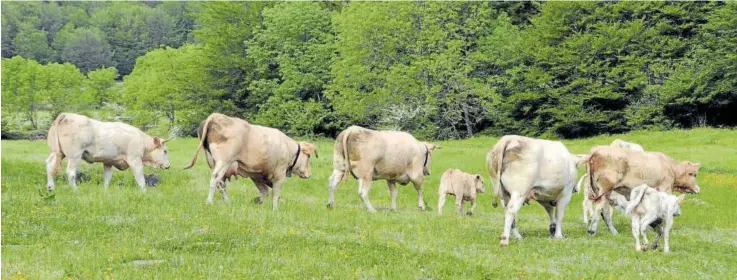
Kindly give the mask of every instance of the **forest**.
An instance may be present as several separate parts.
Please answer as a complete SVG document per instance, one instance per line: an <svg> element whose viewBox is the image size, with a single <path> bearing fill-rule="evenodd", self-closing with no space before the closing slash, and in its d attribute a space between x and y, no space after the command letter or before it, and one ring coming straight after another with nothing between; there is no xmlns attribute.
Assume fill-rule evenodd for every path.
<svg viewBox="0 0 737 280"><path fill-rule="evenodd" d="M2 2L2 133L45 131L58 112L79 112L102 120L127 122L165 136L194 136L198 124L211 112L219 112L283 130L288 135L303 137L332 137L350 124L372 128L403 130L425 139L456 139L482 135L515 134L556 138L574 138L639 130L661 130L707 126L735 127L737 118L737 2L281 2Z"/></svg>

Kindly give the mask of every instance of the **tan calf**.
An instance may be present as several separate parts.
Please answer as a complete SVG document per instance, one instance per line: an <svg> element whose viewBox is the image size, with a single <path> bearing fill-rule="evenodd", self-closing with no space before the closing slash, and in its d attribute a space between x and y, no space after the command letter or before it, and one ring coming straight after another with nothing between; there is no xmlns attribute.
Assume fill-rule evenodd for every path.
<svg viewBox="0 0 737 280"><path fill-rule="evenodd" d="M442 211L445 204L446 196L449 195L455 196L455 204L457 212L462 215L463 213L463 201L469 201L471 205L470 211L465 214L472 215L476 205L476 199L477 193L484 193L484 183L481 175L465 173L458 169L448 169L443 173L439 187L438 213L442 216Z"/></svg>

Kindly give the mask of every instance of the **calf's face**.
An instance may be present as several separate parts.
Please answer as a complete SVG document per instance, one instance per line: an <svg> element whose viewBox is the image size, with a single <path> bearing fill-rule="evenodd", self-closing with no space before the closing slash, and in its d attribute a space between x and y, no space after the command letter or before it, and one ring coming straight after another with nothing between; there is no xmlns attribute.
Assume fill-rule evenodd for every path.
<svg viewBox="0 0 737 280"><path fill-rule="evenodd" d="M167 169L171 166L168 158L168 152L167 148L165 144L168 140L164 140L158 137L154 137L153 142L154 140L154 149L149 152L149 160L148 164L160 168Z"/></svg>
<svg viewBox="0 0 737 280"><path fill-rule="evenodd" d="M485 191L484 187L484 183L481 175L477 174L475 174L474 177L474 182L477 193L484 193Z"/></svg>
<svg viewBox="0 0 737 280"><path fill-rule="evenodd" d="M292 173L304 179L309 179L311 176L311 170L310 159L313 154L318 157L316 146L310 143L304 142L299 142L300 148L301 146L300 154L293 168Z"/></svg>
<svg viewBox="0 0 737 280"><path fill-rule="evenodd" d="M696 177L701 164L684 161L677 165L676 170L675 186L675 190L682 192L689 193L699 193L700 189L696 181Z"/></svg>

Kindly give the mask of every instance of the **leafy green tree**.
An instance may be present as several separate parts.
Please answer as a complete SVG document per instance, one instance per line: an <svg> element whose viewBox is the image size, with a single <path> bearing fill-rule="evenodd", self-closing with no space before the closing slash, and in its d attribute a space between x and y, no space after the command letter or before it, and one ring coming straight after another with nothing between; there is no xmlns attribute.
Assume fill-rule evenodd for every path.
<svg viewBox="0 0 737 280"><path fill-rule="evenodd" d="M47 39L47 32L35 29L31 26L30 26L24 24L19 26L18 32L13 42L15 54L35 60L41 63L47 63L56 61L56 53L49 45Z"/></svg>
<svg viewBox="0 0 737 280"><path fill-rule="evenodd" d="M113 86L114 88L118 74L116 69L112 67L102 68L87 73L87 79L85 82L85 89L88 93L91 99L92 104L99 107L104 105L104 104L118 101L118 97L114 95Z"/></svg>
<svg viewBox="0 0 737 280"><path fill-rule="evenodd" d="M168 48L155 50L138 59L133 72L124 78L124 103L129 109L134 111L136 116L136 122L144 124L156 123L158 118L165 117L171 125L181 125L185 130L186 134L193 136L200 121L217 108L217 111L227 111L231 105L226 102L218 102L222 92L213 87L207 71L208 59L200 46L186 45L178 49Z"/></svg>
<svg viewBox="0 0 737 280"><path fill-rule="evenodd" d="M322 122L329 111L321 105L328 105L323 95L324 87L331 79L329 70L333 49L334 38L331 28L329 11L322 8L316 3L283 3L263 10L263 25L256 30L253 38L248 42L250 46L249 57L253 59L257 68L259 79L251 83L248 90L252 93L247 100L258 105L256 114L247 114L258 123L280 128L292 134L301 135L312 134L321 126L329 125ZM304 108L295 111L299 106Z"/></svg>
<svg viewBox="0 0 737 280"><path fill-rule="evenodd" d="M113 55L110 47L106 41L103 34L99 30L92 28L80 28L74 30L72 34L66 34L63 29L59 34L66 37L62 39L64 45L61 54L62 60L72 63L85 73L96 69L113 65L112 59Z"/></svg>

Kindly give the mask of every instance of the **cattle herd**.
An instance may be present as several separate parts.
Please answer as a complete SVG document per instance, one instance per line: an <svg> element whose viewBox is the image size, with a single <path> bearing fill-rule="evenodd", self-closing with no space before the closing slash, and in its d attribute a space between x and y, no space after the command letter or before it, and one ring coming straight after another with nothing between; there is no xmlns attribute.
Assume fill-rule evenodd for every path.
<svg viewBox="0 0 737 280"><path fill-rule="evenodd" d="M583 189L584 222L589 224L588 234L595 235L598 221L602 216L611 233L618 234L611 220L615 208L630 216L636 251L649 248L645 231L649 226L656 230L656 238L652 248L657 248L661 235L664 240L663 252L669 252L668 239L674 216L679 215L683 198L670 195L674 191L697 194L700 190L696 180L699 164L686 161L677 162L662 153L645 151L640 145L617 140L607 146L595 146L586 154L573 155L561 142L508 135L501 138L486 155L486 165L493 187L493 207L501 203L504 210L504 224L500 245L508 245L510 236L522 239L515 222L517 213L523 204L534 200L546 209L550 219L549 231L553 238L563 238L562 222L565 210L574 193ZM228 200L226 182L236 176L250 178L260 192L254 202L263 203L272 188L272 206L276 211L282 186L293 173L305 180L311 177L310 158L319 156L315 144L295 141L277 129L255 125L241 119L213 112L198 128L199 145L188 168L193 167L202 149L212 171L206 203L213 203L215 191L219 190L223 200ZM47 189L54 190L54 178L63 158L68 159L66 172L70 186L76 191L76 171L80 159L90 163L101 162L104 166L104 187L109 187L113 166L120 170L131 168L141 190L146 191L143 165L166 169L170 167L165 139L150 136L130 125L118 122L102 122L74 113L61 113L53 122L47 137L50 153L46 161ZM412 183L418 195L418 208L424 210L426 206L423 196L423 178L428 177L433 151L442 147L417 140L410 133L395 131L378 131L352 125L340 133L335 142L333 156L333 171L329 179L328 208L335 207L335 192L341 181L350 176L357 178L359 195L368 212L377 212L368 197L373 180L386 180L390 191L392 211L397 209L397 184L405 185ZM483 175L466 173L458 169L447 169L440 179L438 211L441 216L447 195L454 196L457 213L463 214L463 201L470 201L469 216L475 208L477 195L484 192ZM586 168L585 174L577 180L578 168Z"/></svg>

